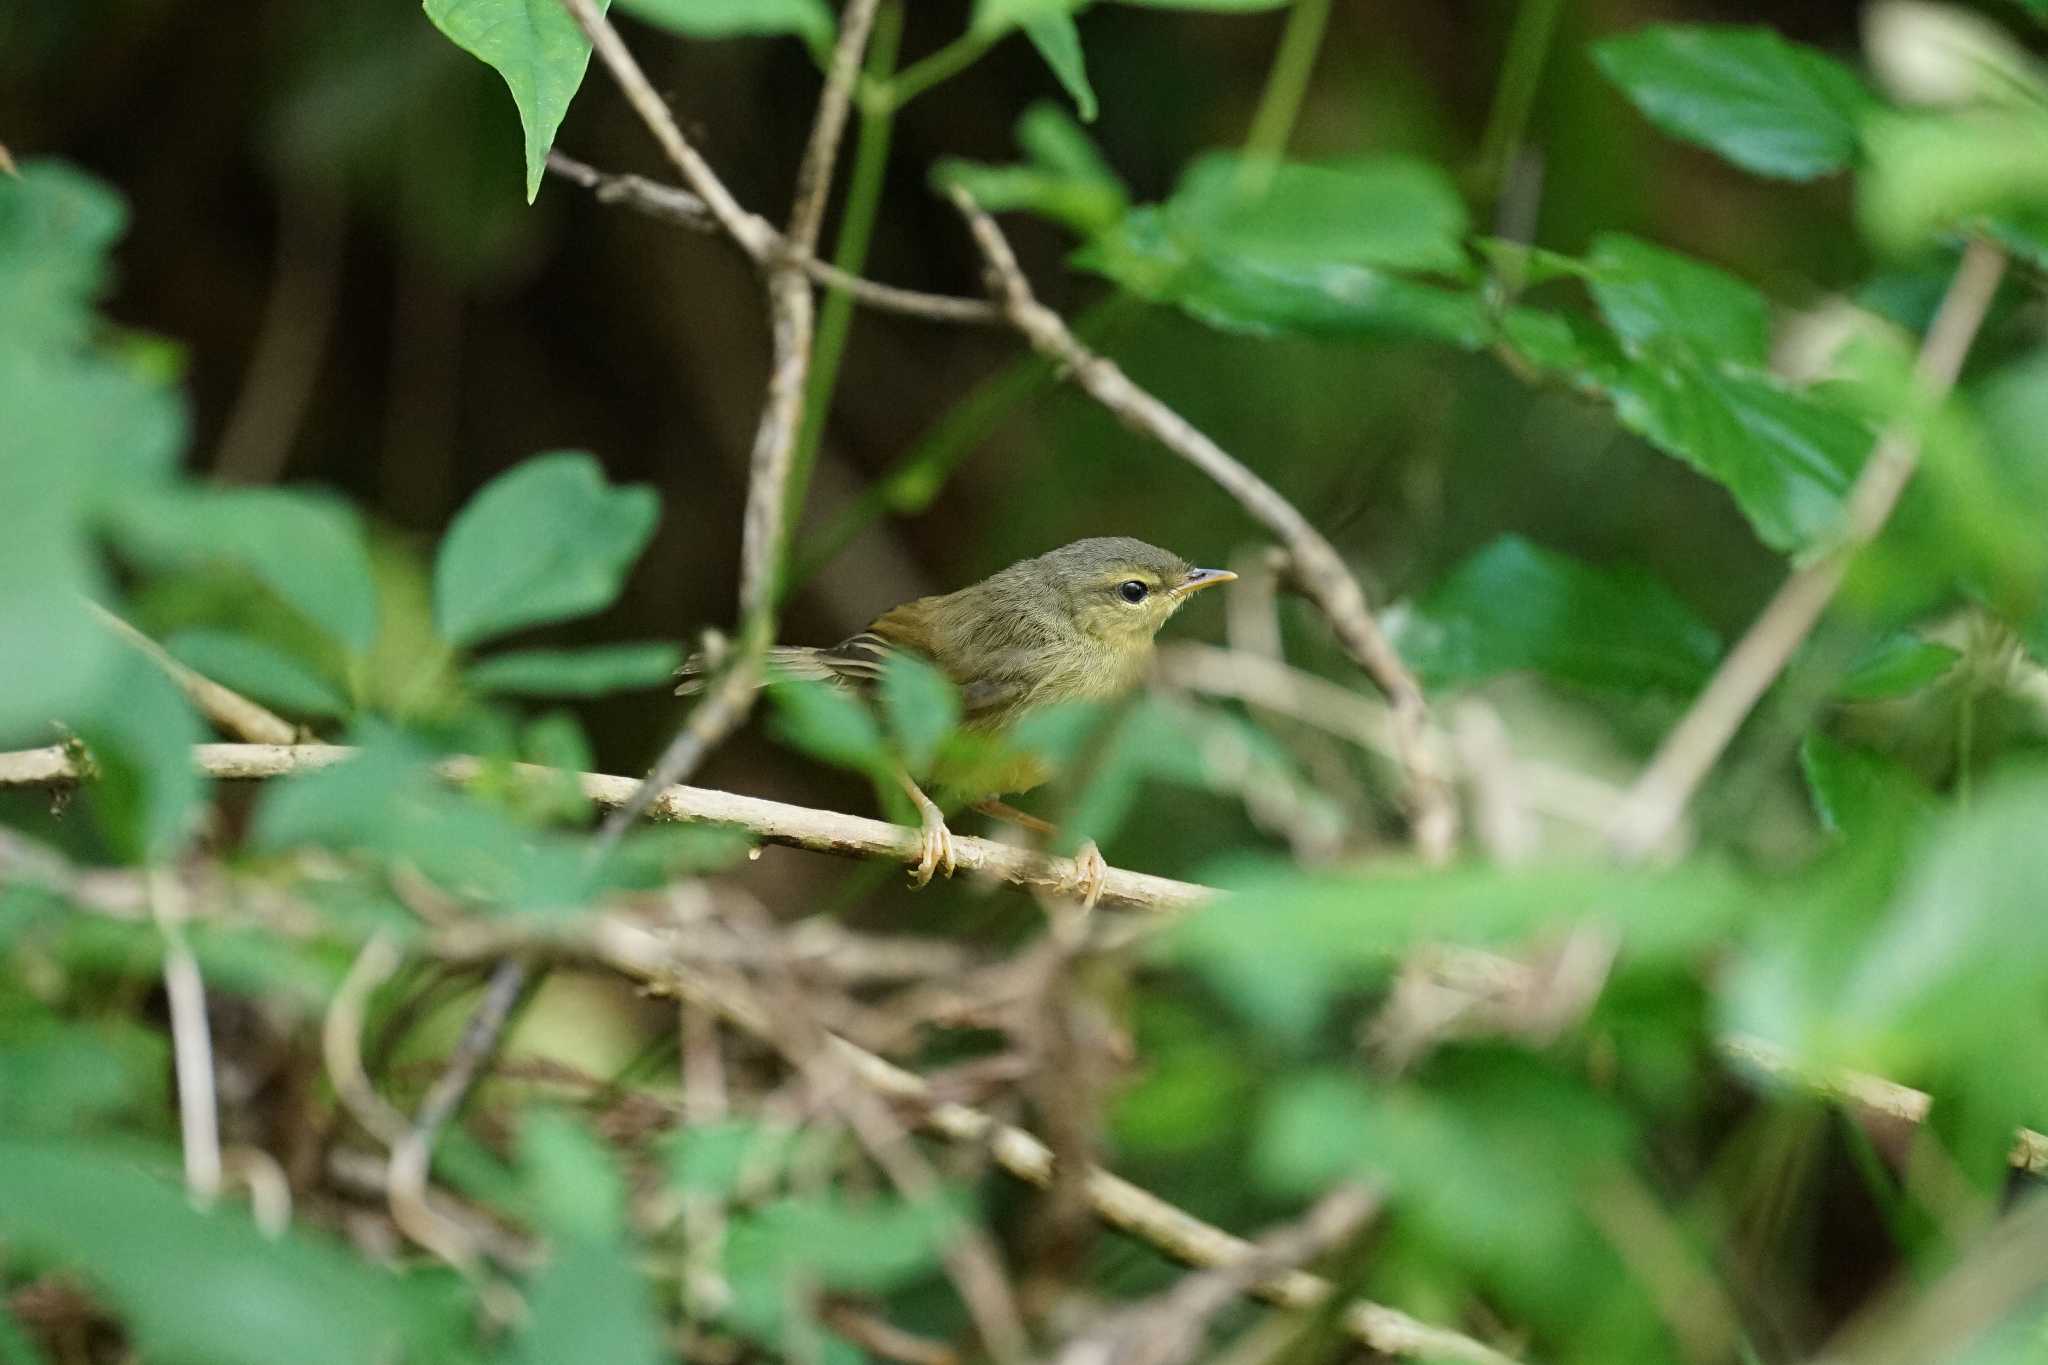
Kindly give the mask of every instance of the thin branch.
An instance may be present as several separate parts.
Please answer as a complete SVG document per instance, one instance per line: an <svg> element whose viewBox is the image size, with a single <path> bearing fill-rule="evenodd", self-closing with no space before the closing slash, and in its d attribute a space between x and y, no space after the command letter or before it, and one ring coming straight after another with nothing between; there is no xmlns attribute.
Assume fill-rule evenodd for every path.
<svg viewBox="0 0 2048 1365"><path fill-rule="evenodd" d="M828 1044L854 1076L881 1095L912 1108L921 1127L950 1140L981 1146L1011 1175L1040 1188L1050 1188L1055 1178L1053 1151L1036 1136L963 1104L938 1101L927 1080L839 1037L828 1034ZM1100 1220L1134 1236L1174 1259L1198 1269L1239 1265L1259 1255L1252 1243L1202 1220L1100 1167L1089 1167L1083 1179L1089 1206ZM700 974L679 968L658 930L608 915L592 926L597 952L613 969L699 1002L740 1028L772 1042L777 1028L752 999L719 989ZM1362 1299L1345 1304L1340 1318L1346 1333L1371 1348L1391 1355L1512 1365L1512 1358L1462 1333L1427 1325L1397 1310ZM1246 1291L1283 1308L1320 1306L1333 1292L1328 1280L1291 1268L1259 1277Z"/></svg>
<svg viewBox="0 0 2048 1365"><path fill-rule="evenodd" d="M720 825L745 830L760 841L845 857L881 860L914 867L922 854L919 830L868 818L690 786L672 786L657 791L645 810L650 819L665 822ZM347 761L356 751L352 747L320 744L289 746L219 744L195 746L193 760L202 773L218 781L268 780ZM1080 873L1075 861L980 838L955 835L954 848L959 868L1029 890L1053 890ZM1218 895L1211 887L1113 868L1108 872L1100 905L1163 912L1186 909ZM64 787L90 779L90 769L63 745L0 754L0 789ZM577 774L585 796L600 805L617 809L632 799L640 783L620 775ZM475 759L459 758L444 762L441 771L452 780L468 780L480 770ZM515 770L536 778L558 775L556 770L517 764Z"/></svg>
<svg viewBox="0 0 2048 1365"><path fill-rule="evenodd" d="M162 670L198 710L227 735L251 743L289 745L299 738L299 729L261 705L205 677L178 661L148 636L97 603L86 600L87 610L100 622Z"/></svg>
<svg viewBox="0 0 2048 1365"><path fill-rule="evenodd" d="M171 871L157 867L148 873L149 903L164 940L162 972L170 1017L185 1176L189 1192L201 1205L210 1204L219 1196L223 1173L212 1049L202 974L184 934L184 891Z"/></svg>
<svg viewBox="0 0 2048 1365"><path fill-rule="evenodd" d="M835 46L805 154L799 168L787 236L790 246L802 254L813 254L821 230L839 147L850 109L851 100L880 0L848 0L840 18L839 38Z"/></svg>
<svg viewBox="0 0 2048 1365"><path fill-rule="evenodd" d="M708 164L688 142L660 95L656 92L611 23L590 0L560 0L593 44L593 49L682 178L729 235L754 262L765 265L773 255L778 235L769 223L741 207Z"/></svg>
<svg viewBox="0 0 2048 1365"><path fill-rule="evenodd" d="M1456 837L1456 810L1427 740L1428 710L1419 682L1379 629L1360 585L1333 545L1284 496L1156 397L1136 384L1114 363L1081 343L1058 314L1037 301L1000 227L957 186L951 192L988 265L992 293L1010 321L1031 346L1132 429L1153 438L1208 476L1276 537L1289 554L1294 580L1329 622L1341 645L1371 676L1392 704L1398 761L1406 777L1415 841L1426 858L1437 863L1450 857Z"/></svg>
<svg viewBox="0 0 2048 1365"><path fill-rule="evenodd" d="M814 255L796 253L786 240L777 235L776 255L800 267L811 280L830 290L847 294L856 302L883 311L940 322L985 325L1003 321L1000 311L986 300L929 293L876 282L850 272ZM593 192L599 203L621 205L643 214L701 232L716 233L722 229L701 199L685 190L637 175L606 173L559 152L550 152L546 167L555 174Z"/></svg>
<svg viewBox="0 0 2048 1365"><path fill-rule="evenodd" d="M1889 426L1847 496L1839 538L1834 547L1790 575L1638 777L1609 834L1610 845L1623 858L1641 858L1661 845L1747 716L1812 630L1838 590L1855 555L1882 531L1916 466L1923 438L1923 419L1909 414ZM2000 249L1980 238L1969 242L1924 341L1915 366L1920 413L1932 411L1951 391L2004 273L2007 259Z"/></svg>

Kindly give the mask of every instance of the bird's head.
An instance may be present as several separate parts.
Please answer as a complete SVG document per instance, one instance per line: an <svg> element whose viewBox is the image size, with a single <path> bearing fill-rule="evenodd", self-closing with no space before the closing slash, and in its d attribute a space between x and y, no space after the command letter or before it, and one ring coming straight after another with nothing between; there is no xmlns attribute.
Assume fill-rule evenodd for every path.
<svg viewBox="0 0 2048 1365"><path fill-rule="evenodd" d="M1052 551L1032 562L1040 575L1059 593L1080 632L1113 647L1129 648L1147 645L1169 617L1197 591L1236 578L1230 571L1196 568L1175 554L1129 537L1108 537L1081 540Z"/></svg>

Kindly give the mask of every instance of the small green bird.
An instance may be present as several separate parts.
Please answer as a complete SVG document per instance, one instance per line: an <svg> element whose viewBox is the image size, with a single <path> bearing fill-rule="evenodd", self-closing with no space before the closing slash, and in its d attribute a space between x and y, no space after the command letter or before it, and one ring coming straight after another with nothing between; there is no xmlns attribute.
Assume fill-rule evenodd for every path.
<svg viewBox="0 0 2048 1365"><path fill-rule="evenodd" d="M865 690L877 683L891 654L906 650L936 665L960 691L965 729L998 735L1030 711L1062 701L1115 699L1139 684L1150 663L1157 631L1196 591L1236 578L1231 571L1195 568L1175 554L1128 537L1088 538L1017 563L970 587L905 603L876 618L866 629L830 647L779 647L769 651L770 674L819 680ZM1039 785L1050 775L1041 761L1028 757L996 770L981 765L971 773L919 773L986 813L1043 833L1052 827L995 799ZM938 869L952 875L955 859L941 809L907 773L903 785L919 810L925 844L912 884L922 887ZM1106 869L1092 840L1076 856L1083 870L1077 890L1092 906ZM707 663L695 655L679 671L678 695L700 690Z"/></svg>

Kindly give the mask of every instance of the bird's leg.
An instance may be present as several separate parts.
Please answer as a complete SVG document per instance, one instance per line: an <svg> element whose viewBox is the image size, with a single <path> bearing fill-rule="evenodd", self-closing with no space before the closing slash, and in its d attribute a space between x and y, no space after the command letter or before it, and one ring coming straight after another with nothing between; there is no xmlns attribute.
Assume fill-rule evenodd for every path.
<svg viewBox="0 0 2048 1365"><path fill-rule="evenodd" d="M1093 909L1102 892L1108 869L1097 844L1092 839L1086 841L1074 855L1075 874L1061 880L1056 889L1061 895L1079 895L1083 911ZM991 817L1048 837L1056 835L1058 830L1052 823L1011 806L1001 800L990 798L976 803L972 809Z"/></svg>
<svg viewBox="0 0 2048 1365"><path fill-rule="evenodd" d="M942 870L949 879L954 873L956 867L951 837L942 811L907 774L899 772L898 777L903 788L919 812L922 835L922 850L919 862L911 877L912 887L922 887L930 881L935 871Z"/></svg>

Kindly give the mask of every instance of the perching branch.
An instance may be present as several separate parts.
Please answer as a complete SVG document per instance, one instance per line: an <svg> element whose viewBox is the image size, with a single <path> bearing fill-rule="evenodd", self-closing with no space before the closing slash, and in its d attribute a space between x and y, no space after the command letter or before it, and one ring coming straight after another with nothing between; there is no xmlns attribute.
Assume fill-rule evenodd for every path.
<svg viewBox="0 0 2048 1365"><path fill-rule="evenodd" d="M1398 760L1406 776L1415 840L1430 861L1448 859L1456 837L1456 810L1427 740L1428 710L1419 682L1380 630L1359 584L1334 547L1282 494L1156 397L1136 384L1114 363L1082 344L1058 314L1038 301L999 226L957 186L950 194L968 224L987 264L992 293L1009 320L1033 348L1132 429L1153 438L1209 477L1282 542L1299 586L1325 616L1341 644L1387 695L1393 711Z"/></svg>
<svg viewBox="0 0 2048 1365"><path fill-rule="evenodd" d="M100 605L88 600L85 604L89 612L107 628L145 656L174 682L195 708L224 733L233 738L252 743L290 745L300 737L297 728L263 706L185 666L144 633Z"/></svg>
<svg viewBox="0 0 2048 1365"><path fill-rule="evenodd" d="M1608 838L1623 858L1641 858L1662 844L1692 797L1763 693L1771 686L1831 602L1856 554L1880 534L1917 464L1923 438L1921 423L1910 416L1895 421L1885 432L1848 494L1838 541L1829 551L1794 571L1728 656L1634 784ZM1919 353L1914 373L1924 400L1937 405L1952 389L2005 270L2005 253L1980 237L1968 244Z"/></svg>
<svg viewBox="0 0 2048 1365"><path fill-rule="evenodd" d="M910 868L922 854L918 830L868 818L690 786L671 786L656 792L645 813L655 821L728 826L746 831L760 841L845 857L892 861ZM292 746L218 744L195 746L193 758L203 775L225 781L274 779L343 762L355 752L351 747L321 744ZM1026 889L1051 891L1079 874L1074 861L984 839L955 835L954 845L958 868ZM1101 905L1162 912L1188 908L1218 895L1212 888L1112 867L1105 882ZM62 746L0 754L0 788L53 788L79 783L89 776L72 751ZM587 772L577 776L587 798L610 809L624 806L639 785L633 778ZM442 772L456 781L476 775L477 760L457 758L442 764ZM516 764L516 770L540 777L554 770Z"/></svg>

